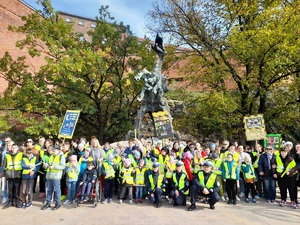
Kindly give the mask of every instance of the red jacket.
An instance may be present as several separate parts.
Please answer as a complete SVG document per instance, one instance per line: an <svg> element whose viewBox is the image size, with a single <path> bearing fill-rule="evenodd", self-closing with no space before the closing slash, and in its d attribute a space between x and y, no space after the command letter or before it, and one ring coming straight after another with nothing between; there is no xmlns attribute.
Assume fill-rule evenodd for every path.
<svg viewBox="0 0 300 225"><path fill-rule="evenodd" d="M188 178L188 180L192 180L193 179L193 175L191 169L191 160L189 158L185 158L181 161L183 161L184 165Z"/></svg>

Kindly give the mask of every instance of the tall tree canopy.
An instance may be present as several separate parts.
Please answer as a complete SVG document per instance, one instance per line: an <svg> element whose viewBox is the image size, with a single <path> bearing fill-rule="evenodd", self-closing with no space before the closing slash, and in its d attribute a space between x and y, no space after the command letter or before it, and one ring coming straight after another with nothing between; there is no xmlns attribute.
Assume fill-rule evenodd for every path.
<svg viewBox="0 0 300 225"><path fill-rule="evenodd" d="M243 127L242 120L244 116L263 113L267 124L267 131L285 134L285 138L300 138L299 128L300 108L300 90L299 86L300 58L300 41L299 37L300 29L300 1L273 0L157 0L149 13L152 23L148 26L157 32L161 32L173 38L173 42L179 45L187 46L193 50L185 55L189 60L189 66L185 67L183 71L192 78L191 82L201 83L207 92L197 99L192 101L191 108L187 110L187 118L197 118L190 131L197 128L200 133L206 135L210 132L217 132L224 130L237 129L236 134L240 134ZM204 105L208 116L211 112L214 117L204 116L204 110L197 110ZM225 107L221 110L216 104L221 106L227 101L231 107ZM183 127L188 121L185 118L182 123ZM229 135L229 132L221 132L222 135ZM219 92L219 96L208 92ZM208 100L214 98L214 102Z"/></svg>
<svg viewBox="0 0 300 225"><path fill-rule="evenodd" d="M136 100L141 84L136 84L132 82L133 73L146 67L149 69L154 65L155 55L149 52L147 42L140 43L131 32L129 27L115 22L108 11L108 7L102 6L99 11L99 15L96 19L96 27L88 33L92 41L85 40L82 34L75 33L71 24L67 24L52 7L49 0L41 1L43 10L22 18L25 24L20 27L9 27L14 31L24 33L27 37L17 42L18 47L27 49L31 57L42 57L45 61L44 65L34 70L27 64L25 56L14 60L7 52L0 60L0 75L8 81L9 85L3 97L3 107L15 109L13 114L21 121L29 125L26 129L28 133L36 135L42 134L56 136L66 110L74 109L82 111L77 129L77 135L97 135L101 142L118 140L123 137L132 126L132 122L138 106ZM38 116L44 118L39 121Z"/></svg>

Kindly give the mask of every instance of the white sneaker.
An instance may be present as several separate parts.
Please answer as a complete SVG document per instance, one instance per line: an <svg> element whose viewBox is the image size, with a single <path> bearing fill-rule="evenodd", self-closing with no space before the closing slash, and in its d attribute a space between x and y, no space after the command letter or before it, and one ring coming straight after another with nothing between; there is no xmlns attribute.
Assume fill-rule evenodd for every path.
<svg viewBox="0 0 300 225"><path fill-rule="evenodd" d="M240 201L240 199L237 195L236 197L236 200L239 201Z"/></svg>
<svg viewBox="0 0 300 225"><path fill-rule="evenodd" d="M64 205L70 204L69 198L68 200L67 198L63 204Z"/></svg>
<svg viewBox="0 0 300 225"><path fill-rule="evenodd" d="M7 202L7 198L3 198L2 200L2 204L5 204Z"/></svg>
<svg viewBox="0 0 300 225"><path fill-rule="evenodd" d="M101 203L103 204L107 204L108 203L108 199L106 199Z"/></svg>
<svg viewBox="0 0 300 225"><path fill-rule="evenodd" d="M242 191L239 195L240 198L244 197L245 195Z"/></svg>
<svg viewBox="0 0 300 225"><path fill-rule="evenodd" d="M110 202L110 204L114 202L112 200L111 197L108 201L109 204Z"/></svg>
<svg viewBox="0 0 300 225"><path fill-rule="evenodd" d="M120 204L123 204L123 202L121 198L119 201Z"/></svg>
<svg viewBox="0 0 300 225"><path fill-rule="evenodd" d="M221 199L224 203L226 200L224 196L222 196Z"/></svg>
<svg viewBox="0 0 300 225"><path fill-rule="evenodd" d="M132 200L129 200L129 204L133 205L131 204L133 204Z"/></svg>
<svg viewBox="0 0 300 225"><path fill-rule="evenodd" d="M171 204L173 203L173 199L171 198L169 198L168 203Z"/></svg>

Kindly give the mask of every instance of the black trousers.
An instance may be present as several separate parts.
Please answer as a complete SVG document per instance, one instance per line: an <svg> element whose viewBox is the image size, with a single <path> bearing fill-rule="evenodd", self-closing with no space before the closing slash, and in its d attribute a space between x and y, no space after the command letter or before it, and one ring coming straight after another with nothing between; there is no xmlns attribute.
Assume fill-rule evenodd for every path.
<svg viewBox="0 0 300 225"><path fill-rule="evenodd" d="M110 179L105 179L104 182L104 198L107 199L112 198L113 193L114 189L114 178Z"/></svg>
<svg viewBox="0 0 300 225"><path fill-rule="evenodd" d="M203 192L198 188L194 185L192 185L190 189L190 198L191 204L195 204L196 203L197 195L199 195L209 198L209 202L211 206L215 205L216 202L219 202L220 198L219 194L216 192L211 192L208 194L207 195L203 194Z"/></svg>
<svg viewBox="0 0 300 225"><path fill-rule="evenodd" d="M173 189L170 193L170 197L173 199L174 203L178 204L179 205L185 204L186 202L186 195L182 193L181 192L177 198L175 196L175 192Z"/></svg>
<svg viewBox="0 0 300 225"><path fill-rule="evenodd" d="M7 179L8 185L8 194L9 202L14 202L18 204L20 203L20 196L19 198L20 190L21 178L9 178Z"/></svg>
<svg viewBox="0 0 300 225"><path fill-rule="evenodd" d="M237 187L237 182L236 180L226 179L226 185L225 189L229 199L230 200L236 201Z"/></svg>
<svg viewBox="0 0 300 225"><path fill-rule="evenodd" d="M252 200L253 199L255 198L256 190L255 192L255 187L254 183L246 183L245 181L245 197L247 198L249 197L249 193L251 193Z"/></svg>

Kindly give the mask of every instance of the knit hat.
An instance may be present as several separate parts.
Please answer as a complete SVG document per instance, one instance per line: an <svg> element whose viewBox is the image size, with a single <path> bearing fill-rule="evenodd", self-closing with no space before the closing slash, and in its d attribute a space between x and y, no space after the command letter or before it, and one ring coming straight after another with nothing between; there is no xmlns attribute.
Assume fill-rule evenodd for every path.
<svg viewBox="0 0 300 225"><path fill-rule="evenodd" d="M293 148L293 143L290 141L288 141L284 143L284 147L288 146L286 145L291 145Z"/></svg>
<svg viewBox="0 0 300 225"><path fill-rule="evenodd" d="M188 151L184 153L184 157L187 158L192 159L193 157L193 155Z"/></svg>

